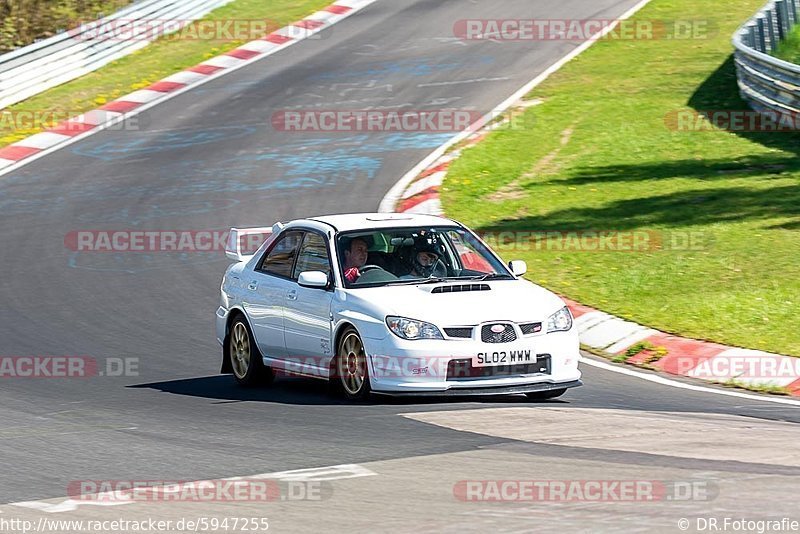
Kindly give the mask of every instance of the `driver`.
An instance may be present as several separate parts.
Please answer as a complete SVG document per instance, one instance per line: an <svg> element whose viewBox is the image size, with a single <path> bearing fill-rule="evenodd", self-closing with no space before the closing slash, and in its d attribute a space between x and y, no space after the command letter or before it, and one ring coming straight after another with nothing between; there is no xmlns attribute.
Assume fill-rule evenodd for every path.
<svg viewBox="0 0 800 534"><path fill-rule="evenodd" d="M351 239L349 245L344 251L344 275L348 282L352 283L356 281L361 274L359 268L366 264L368 256L368 245L365 239L358 237Z"/></svg>
<svg viewBox="0 0 800 534"><path fill-rule="evenodd" d="M411 259L411 272L399 278L427 278L431 277L438 261L440 256L440 251L438 247L438 242L436 236L420 236L415 239L414 254Z"/></svg>

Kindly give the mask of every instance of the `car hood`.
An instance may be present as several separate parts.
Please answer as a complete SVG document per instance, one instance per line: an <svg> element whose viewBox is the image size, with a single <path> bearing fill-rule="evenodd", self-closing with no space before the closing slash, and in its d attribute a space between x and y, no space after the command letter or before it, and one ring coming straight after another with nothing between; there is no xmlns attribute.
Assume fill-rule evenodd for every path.
<svg viewBox="0 0 800 534"><path fill-rule="evenodd" d="M404 286L389 286L356 290L352 292L380 307L386 314L427 321L442 326L474 325L488 321L504 321L523 322L546 321L550 315L565 305L562 299L550 291L524 280L503 280L487 282L463 282L453 281L436 284L427 284ZM489 290L452 292L438 292L437 288L447 288L447 286L476 285L489 286Z"/></svg>

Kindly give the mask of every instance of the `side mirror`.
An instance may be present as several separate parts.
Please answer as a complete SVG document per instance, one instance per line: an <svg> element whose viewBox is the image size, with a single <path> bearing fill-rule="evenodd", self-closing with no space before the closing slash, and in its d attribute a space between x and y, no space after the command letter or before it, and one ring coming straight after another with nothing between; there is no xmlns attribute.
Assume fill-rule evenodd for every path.
<svg viewBox="0 0 800 534"><path fill-rule="evenodd" d="M525 261L519 260L514 260L509 262L508 266L511 272L516 276L520 276L524 275L527 271L527 265Z"/></svg>
<svg viewBox="0 0 800 534"><path fill-rule="evenodd" d="M329 283L328 275L321 271L305 271L300 274L298 278L298 284L302 287L322 289L326 289L328 287Z"/></svg>

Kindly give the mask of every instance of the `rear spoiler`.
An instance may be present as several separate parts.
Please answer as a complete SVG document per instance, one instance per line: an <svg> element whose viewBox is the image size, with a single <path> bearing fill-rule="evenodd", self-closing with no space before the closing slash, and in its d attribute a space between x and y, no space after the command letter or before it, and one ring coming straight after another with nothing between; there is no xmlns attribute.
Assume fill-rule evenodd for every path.
<svg viewBox="0 0 800 534"><path fill-rule="evenodd" d="M261 244L265 241L269 241L283 229L284 225L278 221L271 227L249 228L231 228L228 238L225 252L227 257L231 260L237 262L248 261L255 253ZM245 241L251 246L243 247L243 241ZM254 236L265 236L260 241ZM253 239L245 239L250 235Z"/></svg>

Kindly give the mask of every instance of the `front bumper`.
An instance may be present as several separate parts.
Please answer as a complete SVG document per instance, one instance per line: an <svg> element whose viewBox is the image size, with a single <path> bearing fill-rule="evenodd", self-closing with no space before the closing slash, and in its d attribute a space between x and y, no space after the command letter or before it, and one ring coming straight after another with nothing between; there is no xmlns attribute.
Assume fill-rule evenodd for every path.
<svg viewBox="0 0 800 534"><path fill-rule="evenodd" d="M223 345L226 334L227 322L229 310L222 306L219 306L215 313L215 325L216 337L219 344Z"/></svg>
<svg viewBox="0 0 800 534"><path fill-rule="evenodd" d="M490 344L472 340L404 340L392 335L379 340L364 338L365 349L368 355L370 382L373 391L380 393L422 395L434 394L459 395L525 393L580 386L581 371L577 368L580 357L577 330L532 336L509 343ZM472 367L472 357L480 353L521 351L529 351L537 356L536 363L513 362L496 367Z"/></svg>

